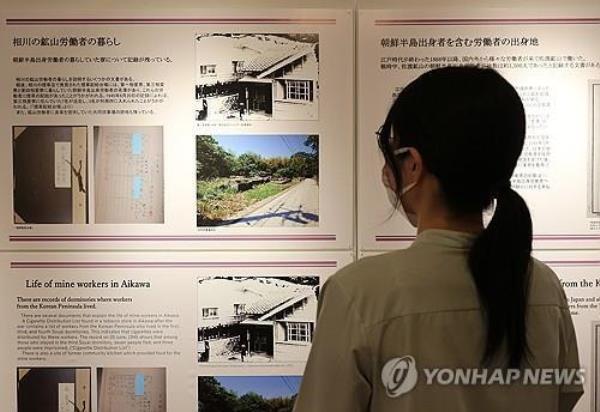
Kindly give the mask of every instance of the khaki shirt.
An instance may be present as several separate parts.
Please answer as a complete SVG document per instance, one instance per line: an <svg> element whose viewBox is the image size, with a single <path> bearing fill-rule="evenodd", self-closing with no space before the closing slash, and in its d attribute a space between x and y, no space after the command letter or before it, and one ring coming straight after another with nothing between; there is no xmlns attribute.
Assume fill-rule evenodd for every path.
<svg viewBox="0 0 600 412"><path fill-rule="evenodd" d="M411 247L377 256L365 258L340 270L326 282L320 298L318 319L312 349L294 411L298 412L409 411L413 412L458 411L472 412L569 411L583 393L582 384L564 385L525 385L521 382L508 385L457 384L443 385L449 375L428 385L424 368L478 368L482 371L481 360L485 339L484 324L476 290L467 263L467 254L474 235L446 230L430 229L420 233ZM529 362L530 368L580 368L575 335L565 294L555 273L543 263L533 259L527 322L527 334L530 351ZM396 383L410 381L410 376L418 376L415 386L405 394L389 393ZM405 375L406 362L398 364L396 360L409 355L413 358L417 375Z"/></svg>

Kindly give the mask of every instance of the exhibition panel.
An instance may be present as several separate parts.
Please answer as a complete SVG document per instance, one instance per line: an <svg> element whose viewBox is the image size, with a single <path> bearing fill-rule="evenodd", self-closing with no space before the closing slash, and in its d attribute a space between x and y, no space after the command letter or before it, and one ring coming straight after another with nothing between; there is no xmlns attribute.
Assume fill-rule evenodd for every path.
<svg viewBox="0 0 600 412"><path fill-rule="evenodd" d="M194 10L167 15L149 11L59 14L55 12L25 11L2 16L3 59L2 124L6 137L2 142L2 185L9 190L0 203L2 236L0 247L13 250L123 247L131 249L349 249L353 247L354 192L353 85L353 11L326 9L262 10Z"/></svg>
<svg viewBox="0 0 600 412"><path fill-rule="evenodd" d="M600 52L595 41L600 37L600 14L597 9L574 16L568 10L542 11L479 10L395 10L359 10L357 57L357 110L358 114L357 143L359 248L367 250L388 249L408 246L414 238L414 231L402 217L393 214L383 186L379 184L380 170L374 164L384 165L378 149L375 134L382 124L394 98L408 82L427 70L443 66L480 65L495 68L515 86L524 103L527 119L527 135L524 149L512 179L512 187L524 197L532 212L534 227L534 247L542 249L578 248L597 249L600 245L600 216L597 211L598 195L598 137L598 104L598 80L600 76Z"/></svg>
<svg viewBox="0 0 600 412"><path fill-rule="evenodd" d="M181 252L141 254L115 252L101 256L88 253L5 254L0 264L3 282L1 311L6 329L1 338L2 381L8 383L0 391L2 410L41 411L163 412L169 410L195 410L197 393L207 386L230 388L258 384L255 389L267 402L280 385L298 386L310 348L316 324L317 300L323 284L330 275L353 260L350 253L312 253L240 252L233 255L227 252ZM293 394L290 387L282 397L289 403Z"/></svg>
<svg viewBox="0 0 600 412"><path fill-rule="evenodd" d="M585 393L575 412L600 411L600 52L600 8L509 9L397 4L393 0L311 2L311 6L261 0L254 7L238 0L209 1L214 8L168 6L123 8L73 7L73 0L61 0L53 11L26 5L0 11L0 60L0 123L4 138L0 143L0 270L0 314L6 329L0 337L0 409L21 412L237 412L292 411L315 334L319 299L326 281L339 269L359 259L410 247L417 233L391 202L381 179L384 160L377 143L378 132L395 97L412 80L428 70L444 66L480 65L495 68L514 85L524 104L527 118L526 142L511 182L532 210L534 256L555 271L565 291L577 335L581 363L585 371ZM484 213L486 225L493 213L493 206Z"/></svg>

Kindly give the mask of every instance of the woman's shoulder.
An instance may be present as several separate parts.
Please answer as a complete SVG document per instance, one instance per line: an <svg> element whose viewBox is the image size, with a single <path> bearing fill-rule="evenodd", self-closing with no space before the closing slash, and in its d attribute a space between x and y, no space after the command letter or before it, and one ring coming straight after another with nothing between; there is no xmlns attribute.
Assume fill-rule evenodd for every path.
<svg viewBox="0 0 600 412"><path fill-rule="evenodd" d="M376 283L389 277L391 273L400 273L400 268L404 268L407 261L406 257L410 252L406 249L362 257L356 261L345 266L336 272L332 277L337 283L349 289L356 287L363 290L365 283ZM368 277L368 282L366 282L365 276Z"/></svg>
<svg viewBox="0 0 600 412"><path fill-rule="evenodd" d="M329 278L329 282L339 288L349 300L356 303L363 302L368 305L372 304L375 300L383 302L389 298L395 300L406 300L406 295L412 295L419 287L429 287L426 277L421 269L423 258L415 255L415 248L410 248L364 257L342 268Z"/></svg>
<svg viewBox="0 0 600 412"><path fill-rule="evenodd" d="M456 256L444 256L444 258L435 258L428 255L423 255L417 247L364 257L342 268L331 277L331 281L337 285L351 299L369 298L375 295L382 296L389 292L393 292L396 298L403 297L411 297L415 293L427 291L431 295L435 285L454 291L466 288L472 281L470 276L461 272L468 271L465 260ZM529 305L556 305L568 309L568 302L561 282L555 271L542 261L532 257L531 262L530 296Z"/></svg>
<svg viewBox="0 0 600 412"><path fill-rule="evenodd" d="M412 260L406 256L412 252L402 250L364 257L340 269L327 280L323 293L330 305L345 307L344 309L357 315L364 326L376 324L385 319L403 315L410 312L412 307L410 296L412 288L405 285L400 279L409 277L404 275L406 268L403 263Z"/></svg>
<svg viewBox="0 0 600 412"><path fill-rule="evenodd" d="M568 302L561 282L555 271L545 263L536 258L532 257L531 262L531 271L530 290L529 305L556 305L564 308L568 308Z"/></svg>

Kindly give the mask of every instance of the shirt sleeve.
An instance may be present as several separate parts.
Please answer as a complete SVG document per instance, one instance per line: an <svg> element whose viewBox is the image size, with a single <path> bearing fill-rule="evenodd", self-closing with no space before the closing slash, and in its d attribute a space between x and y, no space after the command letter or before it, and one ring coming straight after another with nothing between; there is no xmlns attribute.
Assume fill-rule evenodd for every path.
<svg viewBox="0 0 600 412"><path fill-rule="evenodd" d="M569 309L563 309L564 336L563 347L561 351L562 357L561 368L570 369L579 369L580 367L576 337ZM579 384L561 385L559 395L559 408L560 412L568 412L572 410L584 392L583 386L580 382Z"/></svg>
<svg viewBox="0 0 600 412"><path fill-rule="evenodd" d="M324 286L319 301L317 321L314 339L299 393L295 405L294 412L328 412L332 411L359 412L368 411L371 395L371 387L366 370L366 358L363 327L349 299L333 277Z"/></svg>

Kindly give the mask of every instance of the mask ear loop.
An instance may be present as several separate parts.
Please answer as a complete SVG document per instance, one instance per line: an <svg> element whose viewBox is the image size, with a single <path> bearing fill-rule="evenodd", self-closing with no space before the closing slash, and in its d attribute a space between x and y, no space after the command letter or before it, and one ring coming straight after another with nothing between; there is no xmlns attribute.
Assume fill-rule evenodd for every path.
<svg viewBox="0 0 600 412"><path fill-rule="evenodd" d="M416 214L408 213L405 208L402 202L402 197L416 186L417 182L416 181L403 187L401 187L399 191L395 193L396 197L394 208L399 211L400 215L416 228L417 225L416 218ZM408 146L396 149L391 152L395 156L407 153L411 150Z"/></svg>
<svg viewBox="0 0 600 412"><path fill-rule="evenodd" d="M390 144L394 140L393 131L393 126L389 123L384 123L379 129L376 133L382 151L385 155L386 151L383 144ZM392 166L392 164L394 168L398 165L397 160L395 157L402 154L408 153L411 147L401 147L391 151L389 158L385 160ZM397 193L397 195L401 196L413 187L416 184L410 184L408 187L401 189L401 193ZM394 172L394 179L397 180L399 176L396 176L396 172Z"/></svg>
<svg viewBox="0 0 600 412"><path fill-rule="evenodd" d="M398 155L403 154L409 152L410 148L408 147L400 147L402 148L395 149L392 153L397 156Z"/></svg>
<svg viewBox="0 0 600 412"><path fill-rule="evenodd" d="M417 182L413 182L400 189L399 197L405 194L416 186ZM396 149L392 152L394 156L396 156L407 153L410 151L410 147L403 147Z"/></svg>
<svg viewBox="0 0 600 412"><path fill-rule="evenodd" d="M392 154L395 156L409 152L409 146L404 146L406 147L401 147L396 149L392 151ZM393 134L393 127L390 127L389 134L389 140L392 141L396 138L395 137Z"/></svg>

